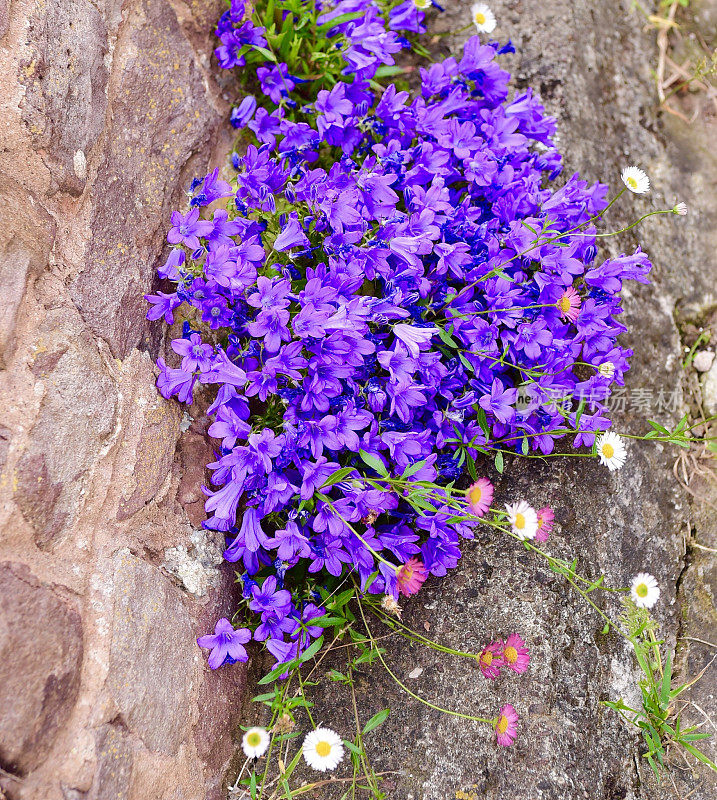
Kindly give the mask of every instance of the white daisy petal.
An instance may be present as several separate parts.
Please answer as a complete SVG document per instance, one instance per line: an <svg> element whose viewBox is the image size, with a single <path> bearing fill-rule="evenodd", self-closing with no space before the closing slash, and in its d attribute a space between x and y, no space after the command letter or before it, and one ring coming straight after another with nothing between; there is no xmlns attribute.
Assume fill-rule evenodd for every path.
<svg viewBox="0 0 717 800"><path fill-rule="evenodd" d="M630 591L631 597L633 601L638 607L647 608L652 608L660 597L660 590L656 579L651 575L647 573L640 573L633 578Z"/></svg>
<svg viewBox="0 0 717 800"><path fill-rule="evenodd" d="M623 182L630 192L637 194L643 194L650 190L650 181L646 173L641 169L635 166L631 166L623 169L621 176Z"/></svg>
<svg viewBox="0 0 717 800"><path fill-rule="evenodd" d="M626 461L627 453L625 445L621 437L613 432L608 431L598 437L596 443L597 453L601 463L608 467L609 470L613 471L622 467Z"/></svg>
<svg viewBox="0 0 717 800"><path fill-rule="evenodd" d="M526 501L522 500L514 504L506 504L506 511L513 533L523 540L534 538L538 530L539 524L537 513Z"/></svg>
<svg viewBox="0 0 717 800"><path fill-rule="evenodd" d="M266 751L269 745L270 737L266 729L259 727L252 727L246 731L242 739L242 748L247 758L257 758L262 756Z"/></svg>
<svg viewBox="0 0 717 800"><path fill-rule="evenodd" d="M471 8L471 18L476 28L479 33L490 33L496 28L496 19L490 7L483 3L474 3Z"/></svg>
<svg viewBox="0 0 717 800"><path fill-rule="evenodd" d="M335 770L343 758L344 750L341 737L330 729L321 727L308 733L304 740L302 747L303 756L307 764L314 769L322 772Z"/></svg>
<svg viewBox="0 0 717 800"><path fill-rule="evenodd" d="M615 366L613 362L609 361L606 361L599 365L597 369L600 375L611 380L615 373Z"/></svg>

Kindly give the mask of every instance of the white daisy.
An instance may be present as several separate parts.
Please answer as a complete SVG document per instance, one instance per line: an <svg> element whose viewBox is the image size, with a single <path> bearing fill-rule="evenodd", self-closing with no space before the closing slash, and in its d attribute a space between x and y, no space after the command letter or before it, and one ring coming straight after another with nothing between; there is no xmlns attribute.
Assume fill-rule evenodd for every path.
<svg viewBox="0 0 717 800"><path fill-rule="evenodd" d="M624 168L621 174L621 178L626 187L633 193L638 194L646 193L650 187L650 181L646 173L638 167L632 166Z"/></svg>
<svg viewBox="0 0 717 800"><path fill-rule="evenodd" d="M610 379L614 376L615 370L615 366L613 362L609 361L606 361L599 365L597 369L599 374L606 378Z"/></svg>
<svg viewBox="0 0 717 800"><path fill-rule="evenodd" d="M673 209L674 213L681 216L686 216L688 212L688 208L685 202L678 202Z"/></svg>
<svg viewBox="0 0 717 800"><path fill-rule="evenodd" d="M337 733L327 728L321 727L308 733L304 740L302 748L303 756L308 765L314 769L322 772L335 770L345 754L341 738Z"/></svg>
<svg viewBox="0 0 717 800"><path fill-rule="evenodd" d="M647 573L640 573L633 578L630 591L631 597L637 607L652 608L658 600L660 594L660 590L656 579L651 575Z"/></svg>
<svg viewBox="0 0 717 800"><path fill-rule="evenodd" d="M252 727L246 731L242 739L242 748L247 758L257 758L262 756L266 751L269 745L270 739L268 732L262 727Z"/></svg>
<svg viewBox="0 0 717 800"><path fill-rule="evenodd" d="M472 20L476 28L479 33L490 33L496 28L496 20L494 15L489 6L483 3L474 3L471 8L471 14Z"/></svg>
<svg viewBox="0 0 717 800"><path fill-rule="evenodd" d="M598 437L596 442L597 452L601 463L608 467L611 471L616 470L622 467L626 460L627 454L625 446L621 437L613 432L608 431Z"/></svg>
<svg viewBox="0 0 717 800"><path fill-rule="evenodd" d="M506 511L513 533L523 539L533 539L537 533L539 525L537 513L526 501L522 500L514 504L506 504Z"/></svg>
<svg viewBox="0 0 717 800"><path fill-rule="evenodd" d="M413 0L413 3L416 8L423 10L428 9L432 4L432 0Z"/></svg>

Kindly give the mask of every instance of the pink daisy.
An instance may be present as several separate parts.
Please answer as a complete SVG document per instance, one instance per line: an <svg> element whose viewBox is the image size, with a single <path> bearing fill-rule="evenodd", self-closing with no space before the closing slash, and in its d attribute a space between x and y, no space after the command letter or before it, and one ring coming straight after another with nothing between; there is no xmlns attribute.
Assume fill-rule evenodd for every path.
<svg viewBox="0 0 717 800"><path fill-rule="evenodd" d="M520 674L526 671L530 661L528 650L524 642L518 634L513 633L506 639L503 649L503 658L505 666L517 673Z"/></svg>
<svg viewBox="0 0 717 800"><path fill-rule="evenodd" d="M399 590L405 597L417 593L426 579L428 574L426 569L421 561L415 558L411 558L397 570L397 581Z"/></svg>
<svg viewBox="0 0 717 800"><path fill-rule="evenodd" d="M551 507L547 506L537 511L538 521L538 530L535 537L536 541L544 542L548 540L548 537L553 527L555 514Z"/></svg>
<svg viewBox="0 0 717 800"><path fill-rule="evenodd" d="M560 311L560 316L573 322L577 321L581 305L581 298L574 288L571 286L566 289L558 300L557 305Z"/></svg>
<svg viewBox="0 0 717 800"><path fill-rule="evenodd" d="M517 735L517 723L519 718L514 708L511 704L506 704L500 710L494 725L498 744L502 746L510 746L513 742Z"/></svg>
<svg viewBox="0 0 717 800"><path fill-rule="evenodd" d="M494 680L499 676L500 668L504 664L503 657L503 645L502 641L498 640L487 645L481 652L478 657L478 662L484 677L490 680Z"/></svg>
<svg viewBox="0 0 717 800"><path fill-rule="evenodd" d="M472 514L481 518L489 509L494 496L494 488L491 482L486 478L481 478L471 485L467 491L468 506Z"/></svg>

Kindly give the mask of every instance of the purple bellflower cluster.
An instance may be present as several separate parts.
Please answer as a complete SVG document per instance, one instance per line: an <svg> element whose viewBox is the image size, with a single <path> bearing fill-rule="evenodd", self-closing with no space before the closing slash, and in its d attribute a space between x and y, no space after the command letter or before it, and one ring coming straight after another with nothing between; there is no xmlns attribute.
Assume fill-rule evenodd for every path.
<svg viewBox="0 0 717 800"><path fill-rule="evenodd" d="M334 3L317 0L315 6L318 16L316 21L322 30L324 39L339 52L343 63L343 75L354 75L359 81L373 78L380 66L394 66L394 56L403 49L410 48L410 43L401 32L424 33L424 10L416 5L413 0L407 0L384 11L382 5L375 0L340 0ZM215 32L221 43L215 52L219 65L227 69L246 65L246 53L253 47L267 47L266 29L250 0L230 0L230 9L222 15ZM276 104L294 88L298 78L289 74L286 64L274 64L257 69L257 74L263 93ZM284 19L292 13L298 18L304 6L299 0L278 0L277 7L281 8Z"/></svg>
<svg viewBox="0 0 717 800"><path fill-rule="evenodd" d="M462 543L474 530L440 499L476 459L496 448L549 453L569 427L578 431L574 445L591 445L597 433L610 426L605 407L613 384L622 385L631 352L619 346L622 280L645 280L651 265L641 251L598 263L593 216L605 209L607 187L572 176L558 189L547 186L560 172L560 156L552 141L556 125L530 91L508 99L508 75L495 60L506 48L471 38L459 60L452 57L421 70L420 91L414 96L391 85L378 94L366 79L372 66L345 50L354 78L321 92L290 121L281 105L270 113L244 100L240 123L254 132L257 142L232 158L235 175L230 183L214 172L193 184L189 212L173 214L168 240L174 247L158 274L175 288L149 296L151 319L184 319L183 335L170 343L176 357L173 367L158 359L161 395L190 405L199 386L213 386L209 434L217 441L205 526L226 535L225 559L240 568L247 607L259 617L253 639L264 642L279 664L290 662L323 631L311 622L324 614L319 597L306 590L306 577L356 575L362 591L399 596L401 566L413 558L435 577L458 565ZM231 646L231 633L220 630L212 666L244 654L245 633ZM404 485L419 481L436 485L431 509L412 502ZM354 47L382 59L386 53L364 33ZM227 24L220 49L231 50L227 35L261 36ZM364 0L345 0L335 8L365 9ZM270 95L270 75L259 76Z"/></svg>

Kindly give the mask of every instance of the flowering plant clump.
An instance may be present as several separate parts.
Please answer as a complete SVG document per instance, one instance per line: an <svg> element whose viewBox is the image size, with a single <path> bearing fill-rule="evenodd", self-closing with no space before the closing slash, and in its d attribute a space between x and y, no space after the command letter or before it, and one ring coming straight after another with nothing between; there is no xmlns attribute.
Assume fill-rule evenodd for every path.
<svg viewBox="0 0 717 800"><path fill-rule="evenodd" d="M619 346L622 281L646 281L651 265L642 251L598 261L595 224L608 207L607 187L572 176L558 188L550 188L562 165L553 141L556 125L530 91L508 98L508 74L497 61L511 46L469 38L459 59L450 57L420 70L420 87L412 93L379 82L407 42L400 32L422 33L422 4L348 0L307 9L299 1L269 2L263 11L233 0L217 29L221 67L256 65L261 101L248 94L232 113L232 123L256 137L242 153L233 153L230 181L215 171L192 184L188 213L173 212L167 240L173 247L158 275L174 284L173 290L150 295L149 319L183 320L182 335L171 342L177 365L159 359L159 392L190 405L199 386L213 386L209 434L218 443L204 526L226 535L225 559L240 568L248 627L238 630L226 619L198 644L211 649L210 667L246 660L248 639L263 642L276 661L271 677L288 675L318 651L328 624L356 622L344 606L354 596L391 626L401 628L399 598L417 593L429 575L442 576L460 562L462 542L484 521L523 541L546 541L555 517L548 506L537 511L522 499L489 516L494 487L477 473L481 457L492 456L501 471L504 452L549 454L568 433L574 447L587 446L613 470L625 462L625 447L615 433L595 439L611 425L604 411L613 385L623 385L631 351ZM504 668L521 674L528 667L528 651L518 633L472 654L479 666L490 681ZM303 747L307 764L333 770L343 755L340 740L318 738ZM515 738L517 713L507 704L489 722L503 746ZM356 587L337 596L348 577Z"/></svg>

